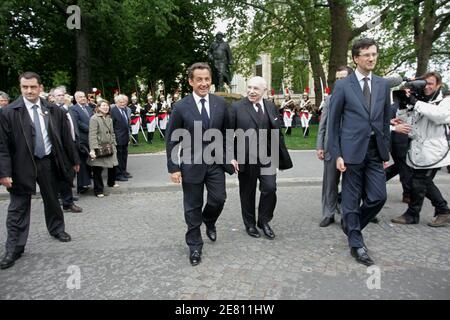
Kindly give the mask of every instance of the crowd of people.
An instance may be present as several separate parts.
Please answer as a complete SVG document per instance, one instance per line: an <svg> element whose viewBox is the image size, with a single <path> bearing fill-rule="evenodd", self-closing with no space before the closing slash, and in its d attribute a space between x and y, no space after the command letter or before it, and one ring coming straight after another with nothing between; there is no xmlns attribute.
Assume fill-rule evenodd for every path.
<svg viewBox="0 0 450 320"><path fill-rule="evenodd" d="M6 252L0 263L0 269L10 268L21 257L28 238L31 198L39 184L44 206L46 226L50 235L63 242L71 241L71 237L65 230L63 211L82 212L73 193L75 175L77 194L84 194L91 188L98 199L107 196L102 176L103 168L107 168L107 187L118 188L118 182L127 181L133 177L127 170L128 146L139 144L139 132L146 131L145 139L151 144L156 130L165 138L168 170L173 183L182 184L184 215L187 227L186 242L189 248L189 261L194 266L201 262L203 242L200 227L205 223L207 236L212 242L217 240L216 224L226 201L225 173L238 175L242 218L247 234L255 239L261 236L259 229L267 239L275 240L275 232L269 224L273 220L277 199L277 170L286 170L293 166L281 129L284 124L286 136L292 133L294 114L299 117L304 137L308 137L312 108L308 95L304 95L298 105L287 94L280 110L267 97L267 84L263 77L253 77L248 81L247 96L227 107L225 99L210 93L213 72L207 63L194 63L188 70L188 79L193 93L178 101L177 95L170 104L162 94L155 103L153 94L147 95L147 104L141 106L136 96L116 95L112 104L102 98L91 102L82 91L74 92L74 102L64 86L54 87L46 98L42 98L43 86L40 76L33 72L25 72L19 76L21 96L11 103L6 93L0 91L0 182L10 193L10 203L8 208ZM377 216L387 199L386 180L398 173L403 187L403 200L409 208L391 222L401 224L417 224L425 197L429 198L435 208L435 218L427 224L432 227L446 226L450 221L450 208L433 180L438 170L443 167L450 169L450 97L442 89L442 78L437 72L430 72L421 77L424 81L423 97L406 88L406 102L391 103L391 89L387 80L372 73L378 58L378 46L373 39L364 38L354 42L351 54L357 69L344 66L337 70L333 92L324 101L317 140L317 157L324 161L321 227L326 227L335 222L335 216L340 215L341 228L347 237L351 256L366 266L374 264L361 232L371 222L377 222ZM222 133L224 143L217 144L217 139L202 140L201 148L191 147L198 132L196 122L203 136L210 130ZM205 158L205 152L213 150L213 163ZM180 128L192 136L192 140L178 134ZM257 182L259 181L259 205L255 207ZM226 132L230 129L235 131L231 142ZM387 167L391 153L395 165ZM342 179L342 193L337 192ZM245 132L241 141L239 131ZM208 191L205 204L204 191Z"/></svg>

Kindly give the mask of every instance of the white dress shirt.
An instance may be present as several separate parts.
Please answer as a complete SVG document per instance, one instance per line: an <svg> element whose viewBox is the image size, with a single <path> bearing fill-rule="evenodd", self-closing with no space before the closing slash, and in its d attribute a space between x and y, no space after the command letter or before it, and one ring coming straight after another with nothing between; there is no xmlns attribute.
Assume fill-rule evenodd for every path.
<svg viewBox="0 0 450 320"><path fill-rule="evenodd" d="M258 102L261 106L261 107L263 114L265 113L264 108L264 104L262 98L261 100L253 104L253 106L256 112L258 113L258 107L256 105Z"/></svg>
<svg viewBox="0 0 450 320"><path fill-rule="evenodd" d="M44 119L44 116L48 116L50 115L48 113L44 115L41 107L41 103L40 99L35 103L33 103L29 101L25 98L23 98L26 107L30 116L32 122L34 123L34 115L33 106L36 105L38 106L37 110L39 117L42 134L45 146L45 152L48 156L51 152L52 146L46 127Z"/></svg>

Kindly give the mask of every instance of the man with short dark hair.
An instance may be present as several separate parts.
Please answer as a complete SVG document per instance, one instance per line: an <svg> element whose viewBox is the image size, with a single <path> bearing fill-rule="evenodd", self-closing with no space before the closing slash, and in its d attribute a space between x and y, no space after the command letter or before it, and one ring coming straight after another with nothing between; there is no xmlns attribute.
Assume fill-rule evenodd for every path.
<svg viewBox="0 0 450 320"><path fill-rule="evenodd" d="M45 220L50 235L63 242L67 242L72 239L65 231L64 216L57 197L57 181L63 179L70 182L73 177L72 170L79 171L79 159L75 149L68 125L66 116L62 110L54 105L49 104L38 95L44 90L40 76L32 72L25 72L19 78L22 95L7 108L3 110L0 120L0 183L6 187L10 193L10 203L6 222L7 230L6 252L0 263L0 268L5 269L11 267L24 251L28 236L30 220L31 196L36 193L36 183L38 183L44 204Z"/></svg>
<svg viewBox="0 0 450 320"><path fill-rule="evenodd" d="M387 198L385 175L383 161L389 161L390 113L390 88L387 80L377 76L372 73L376 65L378 54L378 46L373 39L364 38L354 42L352 49L353 60L357 66L355 72L346 78L336 82L330 102L330 108L329 135L331 156L336 159L336 168L343 173L342 186L342 216L341 223L347 236L351 254L358 262L368 266L374 263L367 253L367 248L364 243L362 231L365 227L381 210Z"/></svg>
<svg viewBox="0 0 450 320"><path fill-rule="evenodd" d="M406 159L408 164L412 169L411 200L405 213L391 220L393 223L404 224L419 224L421 210L425 196L429 198L435 208L435 218L427 224L432 227L440 227L448 225L450 221L450 207L433 181L438 170L450 164L449 140L450 136L450 97L444 98L441 91L442 77L436 72L429 72L420 78L426 81L423 99L418 101L414 95L409 95L409 107L403 110L403 115L405 122L413 124L410 135L411 141Z"/></svg>
<svg viewBox="0 0 450 320"><path fill-rule="evenodd" d="M198 265L201 261L203 242L200 228L203 222L206 226L206 234L211 241L216 241L217 237L216 222L223 209L226 197L224 169L230 174L234 172L231 165L227 166L223 163L224 157L218 160L214 158L212 162L207 164L204 157L203 152L211 143L203 141L203 134L210 129L220 130L221 134L225 137L228 124L228 117L225 99L209 93L212 75L209 65L205 63L195 63L188 70L189 85L193 88L193 93L177 102L174 106L167 130L166 141L167 163L169 173L173 182L178 184L182 182L185 220L188 227L186 234L186 242L190 250L189 258L192 266ZM174 136L183 128L191 137L186 142L184 136L181 146L181 160L178 159L179 136ZM207 204L203 207L205 186L207 190ZM200 139L201 147L197 149L194 145L196 140ZM200 128L199 132L193 129L197 126ZM226 152L224 145L222 151Z"/></svg>
<svg viewBox="0 0 450 320"><path fill-rule="evenodd" d="M335 222L334 214L339 214L338 203L338 187L340 180L340 171L336 169L336 162L330 155L328 141L328 133L327 126L328 122L329 106L331 95L326 98L322 111L322 114L319 125L316 147L318 159L324 161L324 167L322 187L322 211L323 219L318 226L322 227L326 227ZM347 66L341 66L336 71L335 79L339 80L343 79L353 72L353 69Z"/></svg>

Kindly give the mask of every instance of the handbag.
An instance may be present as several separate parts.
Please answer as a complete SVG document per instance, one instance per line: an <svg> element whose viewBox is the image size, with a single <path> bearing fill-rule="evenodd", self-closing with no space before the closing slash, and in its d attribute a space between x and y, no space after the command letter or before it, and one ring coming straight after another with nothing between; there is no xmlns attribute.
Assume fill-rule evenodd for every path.
<svg viewBox="0 0 450 320"><path fill-rule="evenodd" d="M111 143L103 143L105 144L100 144L98 149L95 149L95 153L97 158L100 158L109 156L113 155L113 147Z"/></svg>
<svg viewBox="0 0 450 320"><path fill-rule="evenodd" d="M113 145L110 143L102 143L101 145L100 143L98 149L95 149L96 158L100 158L105 157L112 156L114 151L113 149ZM102 117L101 117L105 125L105 127L108 127L106 122L104 118ZM109 132L109 127L108 129L108 134Z"/></svg>

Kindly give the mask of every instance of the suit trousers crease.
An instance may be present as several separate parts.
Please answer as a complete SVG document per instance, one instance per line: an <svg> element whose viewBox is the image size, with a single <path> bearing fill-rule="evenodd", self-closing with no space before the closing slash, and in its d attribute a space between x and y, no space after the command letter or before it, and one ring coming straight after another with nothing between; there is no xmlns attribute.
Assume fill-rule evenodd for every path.
<svg viewBox="0 0 450 320"><path fill-rule="evenodd" d="M200 228L203 222L209 228L214 227L223 209L226 197L225 180L223 169L217 165L208 166L203 182L199 183L189 183L182 180L184 210L185 220L188 228L185 236L187 244L191 251L197 250L202 251L203 242ZM204 198L204 189L205 185L207 192L207 203L203 208Z"/></svg>
<svg viewBox="0 0 450 320"><path fill-rule="evenodd" d="M386 184L385 174L382 161L375 141L371 139L364 161L360 164L347 164L347 170L343 173L342 190L342 213L346 230L347 230L349 246L357 248L363 247L363 237L361 232L374 217L379 213L387 199Z"/></svg>
<svg viewBox="0 0 450 320"><path fill-rule="evenodd" d="M336 162L333 158L329 160L324 160L323 182L322 185L322 211L323 217L327 217L329 218L339 213L338 210L338 187L340 180L340 172L336 168Z"/></svg>
<svg viewBox="0 0 450 320"><path fill-rule="evenodd" d="M37 168L37 180L44 205L45 219L47 228L49 233L54 236L65 230L65 226L63 212L58 200L58 181L54 174L56 170L52 159L48 158L44 158L35 160ZM26 244L28 236L30 224L31 195L20 195L10 193L10 204L8 208L8 214L6 224L8 234L6 244L6 251L13 252L17 252L24 248Z"/></svg>
<svg viewBox="0 0 450 320"><path fill-rule="evenodd" d="M262 175L260 165L246 165L246 170L238 173L241 208L244 225L247 227L255 226L256 224L255 206L256 200L256 189L257 181L259 181L260 198L258 208L258 222L261 224L269 223L273 219L273 215L277 200L276 191L276 175Z"/></svg>

